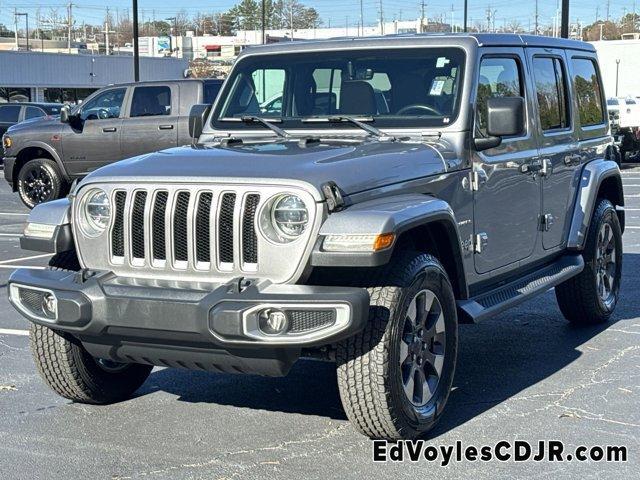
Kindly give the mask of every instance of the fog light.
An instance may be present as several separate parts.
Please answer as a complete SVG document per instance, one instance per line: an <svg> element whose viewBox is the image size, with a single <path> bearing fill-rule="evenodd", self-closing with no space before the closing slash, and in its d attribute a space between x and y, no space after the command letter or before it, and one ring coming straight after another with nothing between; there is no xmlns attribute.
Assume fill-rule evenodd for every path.
<svg viewBox="0 0 640 480"><path fill-rule="evenodd" d="M43 297L42 304L42 308L45 313L50 315L55 316L57 311L57 300L55 296L50 293L46 293Z"/></svg>
<svg viewBox="0 0 640 480"><path fill-rule="evenodd" d="M286 332L288 328L288 320L285 312L277 309L265 309L260 312L259 317L259 327L262 332L268 335L278 335Z"/></svg>

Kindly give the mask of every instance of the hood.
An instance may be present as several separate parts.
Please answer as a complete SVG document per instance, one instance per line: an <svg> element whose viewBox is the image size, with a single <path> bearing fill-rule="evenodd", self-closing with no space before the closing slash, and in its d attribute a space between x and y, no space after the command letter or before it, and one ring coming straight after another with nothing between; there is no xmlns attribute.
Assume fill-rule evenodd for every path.
<svg viewBox="0 0 640 480"><path fill-rule="evenodd" d="M346 195L447 171L446 164L439 146L415 142L382 142L374 140L313 144L305 145L293 140L272 142L249 143L230 146L203 146L174 148L118 162L99 169L89 175L83 182L119 181L188 182L265 180L276 179L286 179L305 182L312 185L319 191L322 184L333 180Z"/></svg>
<svg viewBox="0 0 640 480"><path fill-rule="evenodd" d="M35 130L59 131L62 126L59 116L44 116L46 117L41 117L25 120L10 127L7 133L14 134L20 134L26 131L31 132Z"/></svg>

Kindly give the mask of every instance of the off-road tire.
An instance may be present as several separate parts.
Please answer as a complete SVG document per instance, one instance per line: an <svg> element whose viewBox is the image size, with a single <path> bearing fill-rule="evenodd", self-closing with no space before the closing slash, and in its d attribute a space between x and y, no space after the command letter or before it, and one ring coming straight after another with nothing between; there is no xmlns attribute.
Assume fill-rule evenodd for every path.
<svg viewBox="0 0 640 480"><path fill-rule="evenodd" d="M370 438L395 439L411 439L421 436L434 427L441 416L452 386L457 354L457 316L453 291L445 270L438 260L430 255L413 251L407 251L395 256L387 267L380 270L369 290L370 296L370 317L367 325L362 332L340 343L337 350L337 378L342 404L349 419L356 429ZM433 291L441 304L446 326L446 350L443 372L432 399L423 407L414 407L405 395L400 374L400 361L399 344L409 304L416 293L425 288Z"/></svg>
<svg viewBox="0 0 640 480"><path fill-rule="evenodd" d="M622 261L622 235L620 223L614 206L609 200L599 199L595 206L587 236L583 255L585 266L581 273L567 280L555 288L557 301L561 311L566 319L573 324L582 325L590 325L607 322L614 310L618 300L621 279ZM613 302L608 304L603 301L597 290L597 261L598 235L604 222L608 223L612 230L615 243L615 258L617 269L614 277L613 288L614 295Z"/></svg>
<svg viewBox="0 0 640 480"><path fill-rule="evenodd" d="M62 197L67 189L66 184L55 161L47 158L37 158L26 162L20 169L17 176L17 189L21 200L28 208L32 209L38 204L43 202L57 199ZM37 194L30 190L28 183L29 172L36 170L44 177L47 183L47 194L41 198Z"/></svg>
<svg viewBox="0 0 640 480"><path fill-rule="evenodd" d="M127 364L118 368L106 369L98 361L87 352L79 341L70 335L42 325L32 324L30 331L30 346L38 370L45 383L60 396L79 403L102 404L114 403L129 398L146 380L152 369L149 365ZM51 259L49 268L54 270L75 271L80 267L74 251L58 253Z"/></svg>

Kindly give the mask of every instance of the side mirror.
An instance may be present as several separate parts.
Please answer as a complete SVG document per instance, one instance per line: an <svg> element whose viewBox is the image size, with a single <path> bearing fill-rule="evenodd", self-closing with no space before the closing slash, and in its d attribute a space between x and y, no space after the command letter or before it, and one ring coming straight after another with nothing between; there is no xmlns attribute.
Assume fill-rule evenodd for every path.
<svg viewBox="0 0 640 480"><path fill-rule="evenodd" d="M489 137L483 138L476 138L474 142L476 150L480 151L499 146L503 137L520 135L524 132L525 108L525 102L523 97L492 97L487 100L486 108L487 130Z"/></svg>
<svg viewBox="0 0 640 480"><path fill-rule="evenodd" d="M207 119L210 112L211 106L210 104L196 104L191 107L189 118L189 133L190 137L196 140L200 137Z"/></svg>
<svg viewBox="0 0 640 480"><path fill-rule="evenodd" d="M63 123L69 123L69 105L65 105L61 108L60 113L60 122Z"/></svg>

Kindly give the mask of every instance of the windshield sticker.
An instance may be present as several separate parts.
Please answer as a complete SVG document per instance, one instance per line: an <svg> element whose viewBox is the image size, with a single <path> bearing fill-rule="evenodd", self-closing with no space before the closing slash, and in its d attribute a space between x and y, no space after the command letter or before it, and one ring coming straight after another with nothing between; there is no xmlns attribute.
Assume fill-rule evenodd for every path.
<svg viewBox="0 0 640 480"><path fill-rule="evenodd" d="M442 92L445 82L444 80L434 80L431 87L429 95L434 96L439 96L443 93Z"/></svg>
<svg viewBox="0 0 640 480"><path fill-rule="evenodd" d="M436 68L442 68L446 65L450 63L450 61L448 58L444 57L440 57L437 59Z"/></svg>

